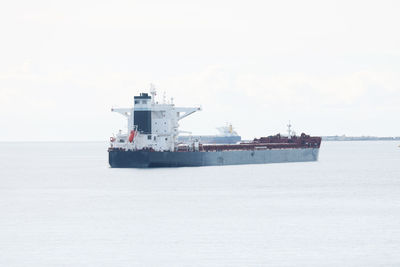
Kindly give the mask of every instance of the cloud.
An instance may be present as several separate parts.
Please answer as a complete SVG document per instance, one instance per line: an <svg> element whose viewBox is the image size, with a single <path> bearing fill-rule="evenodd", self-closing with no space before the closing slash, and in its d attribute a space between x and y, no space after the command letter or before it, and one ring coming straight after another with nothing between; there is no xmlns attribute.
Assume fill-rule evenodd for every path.
<svg viewBox="0 0 400 267"><path fill-rule="evenodd" d="M217 99L221 103L220 99L234 94L249 98L271 105L293 104L297 106L306 105L341 107L345 106L354 105L370 97L373 99L375 95L392 96L400 94L400 77L394 72L385 72L363 71L334 76L320 75L311 75L304 73L272 74L268 74L264 75L252 73L230 71L222 66L211 66L200 72L191 74L181 77L175 77L164 82L178 95L185 95L188 91L192 95L188 97L200 99L204 102L208 102ZM383 103L376 102L378 105Z"/></svg>
<svg viewBox="0 0 400 267"><path fill-rule="evenodd" d="M271 106L291 106L296 109L309 105L316 107L343 107L362 104L365 100L370 105L398 105L390 101L393 97L398 97L400 93L400 77L393 72L360 71L343 75L331 76L320 76L301 73L277 74L264 75L247 72L237 72L223 66L213 65L200 71L177 76L173 76L155 81L139 73L125 72L96 73L86 74L81 72L67 71L56 71L44 74L36 73L29 71L29 62L23 62L20 66L4 73L0 73L1 89L0 103L3 109L16 105L42 107L46 109L51 101L56 106L62 106L68 103L89 103L93 106L99 107L96 101L101 100L101 105L109 103L118 104L130 104L130 99L140 91L146 91L150 82L155 82L159 90L159 97L165 90L169 97L174 96L175 100L192 105L231 105L226 99L239 103L245 99ZM376 98L381 95L381 99Z"/></svg>
<svg viewBox="0 0 400 267"><path fill-rule="evenodd" d="M150 82L154 82L159 90L159 101L166 90L168 98L172 96L178 106L203 106L203 111L191 118L183 120L181 124L183 129L205 134L214 133L214 128L228 122L232 122L237 125L242 135L251 137L282 130L287 120L292 119L308 132L319 128L323 134L349 133L362 126L354 126L356 122L363 123L362 134L374 134L375 129L371 128L372 123L361 119L377 120L383 132L393 128L392 124L382 125L388 117L400 112L400 108L397 101L400 97L400 78L393 72L361 71L334 76L312 75L305 73L265 74L237 70L221 65L211 65L201 71L166 77L162 79L155 80L141 73L127 72L93 72L88 74L81 71L67 70L41 73L32 69L29 62L23 62L19 65L0 74L0 122L18 132L23 132L28 127L38 134L37 138L44 139L55 138L45 134L57 132L57 137L67 139L89 140L93 138L98 140L104 139L109 132L122 127L125 120L110 112L112 106L131 106L134 95L147 91ZM71 129L79 129L79 134L75 132ZM330 122L336 122L333 127ZM333 131L340 128L340 132ZM40 125L41 129L34 128Z"/></svg>

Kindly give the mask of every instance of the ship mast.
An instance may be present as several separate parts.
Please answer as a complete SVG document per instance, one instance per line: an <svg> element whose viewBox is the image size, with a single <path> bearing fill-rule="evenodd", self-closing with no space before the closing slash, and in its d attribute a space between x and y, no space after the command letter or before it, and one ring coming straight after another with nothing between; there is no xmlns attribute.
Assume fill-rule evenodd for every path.
<svg viewBox="0 0 400 267"><path fill-rule="evenodd" d="M150 83L150 93L152 96L152 104L155 104L155 97L157 94L156 89L154 85L155 84Z"/></svg>
<svg viewBox="0 0 400 267"><path fill-rule="evenodd" d="M290 140L291 136L291 132L292 134L291 128L292 124L291 126L290 119L289 122L287 126L288 128L288 137Z"/></svg>

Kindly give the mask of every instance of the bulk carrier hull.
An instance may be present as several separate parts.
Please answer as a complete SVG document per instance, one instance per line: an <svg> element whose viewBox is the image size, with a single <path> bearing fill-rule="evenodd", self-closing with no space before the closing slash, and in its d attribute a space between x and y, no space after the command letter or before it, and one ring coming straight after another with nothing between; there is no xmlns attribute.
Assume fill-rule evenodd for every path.
<svg viewBox="0 0 400 267"><path fill-rule="evenodd" d="M135 168L168 167L214 166L229 165L275 163L288 162L318 161L318 154L321 142L321 137L311 136L304 133L297 137L291 130L289 122L287 136L273 135L239 143L232 141L241 138L233 129L232 125L218 128L220 132L219 138L232 138L231 143L224 139L216 140L214 135L215 144L207 144L199 137L190 136L185 142L179 141L178 134L184 131L179 131L179 121L200 110L200 107L176 107L172 101L160 104L155 100L156 92L153 86L150 91L151 96L146 93L142 93L138 96L134 96L134 108L116 108L111 110L119 113L127 118L128 129L127 133L119 132L116 136L110 137L109 158L109 166L116 168Z"/></svg>
<svg viewBox="0 0 400 267"><path fill-rule="evenodd" d="M299 162L318 161L319 148L299 148L289 149L284 149L245 150L239 151L217 151L213 152L205 151L171 152L161 152L145 150L132 151L114 150L109 150L109 163L111 167L118 168L139 168L162 167L182 167L205 166L237 165L242 164L257 164L272 163L295 162Z"/></svg>

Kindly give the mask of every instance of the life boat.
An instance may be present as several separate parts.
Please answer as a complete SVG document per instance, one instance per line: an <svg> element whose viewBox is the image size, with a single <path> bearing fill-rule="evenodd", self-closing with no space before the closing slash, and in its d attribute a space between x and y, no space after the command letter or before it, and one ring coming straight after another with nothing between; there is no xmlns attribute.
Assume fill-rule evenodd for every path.
<svg viewBox="0 0 400 267"><path fill-rule="evenodd" d="M135 132L133 129L130 133L129 138L130 139L128 139L131 144L135 136Z"/></svg>

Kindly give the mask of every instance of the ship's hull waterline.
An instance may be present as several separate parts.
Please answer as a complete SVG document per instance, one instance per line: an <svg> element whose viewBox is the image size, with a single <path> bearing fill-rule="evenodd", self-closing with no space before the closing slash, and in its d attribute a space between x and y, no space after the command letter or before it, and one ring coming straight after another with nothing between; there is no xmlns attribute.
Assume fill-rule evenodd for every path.
<svg viewBox="0 0 400 267"><path fill-rule="evenodd" d="M144 150L137 151L109 150L109 163L112 168L140 168L163 167L182 167L205 166L217 166L228 165L251 164L279 163L288 162L299 162L318 161L319 148L297 148L293 149L276 149L254 150L225 151L205 152L160 152Z"/></svg>

